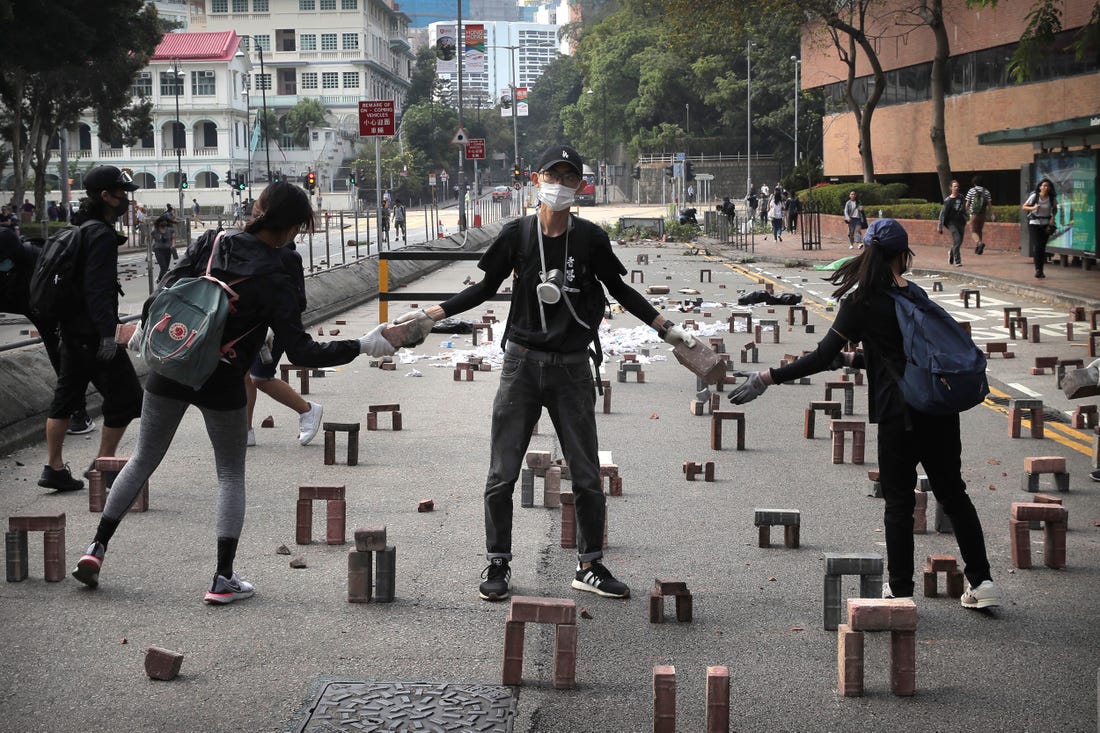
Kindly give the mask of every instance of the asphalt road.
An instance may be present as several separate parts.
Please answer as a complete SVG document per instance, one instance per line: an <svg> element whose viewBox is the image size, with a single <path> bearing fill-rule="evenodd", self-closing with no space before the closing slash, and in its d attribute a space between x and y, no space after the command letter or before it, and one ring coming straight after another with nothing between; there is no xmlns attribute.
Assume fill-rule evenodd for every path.
<svg viewBox="0 0 1100 733"><path fill-rule="evenodd" d="M1016 304L1043 333L1041 343L1013 342L1016 359L990 359L993 399L963 415L964 474L981 518L1004 606L995 613L969 612L952 599L918 597L917 695L900 699L889 692L886 635L867 634L866 696L846 699L836 693L836 634L822 629L823 555L834 552L884 552L880 501L867 496L877 446L873 430L867 434L867 465L833 464L826 430L810 441L801 436L807 401L824 398L824 374L807 386L779 385L743 409L747 423L747 450L710 450L710 418L688 414L696 380L632 316L615 315L603 343L614 351L650 346L643 383L616 381L614 355L604 365L613 387L611 414L597 413L602 450L610 451L624 479L624 496L610 499L607 565L634 589L630 601L605 600L570 589L574 552L559 547L559 512L516 505L515 593L573 599L592 617L578 620L577 689L561 692L550 687L552 630L529 625L514 731L651 731L653 664L673 664L678 671L678 731L704 730L706 666L728 664L731 676L731 729L743 731L1005 730L1088 731L1097 729L1100 532L1098 486L1088 481L1094 435L1066 424L1074 404L1056 390L1054 376L1027 374L1036 355L1083 356L1084 339L1064 340L1065 309L984 289L981 309L960 307L957 282L946 276L938 300L972 325L976 341L1007 340L1002 307ZM210 445L196 410L189 411L160 470L151 479L150 512L126 516L107 556L99 590L42 581L41 537L30 537L31 578L0 587L0 697L5 731L157 730L296 730L308 716L307 702L323 679L500 684L506 605L481 602L475 590L484 566L481 493L487 468L489 415L499 372L477 372L473 382L453 381L452 362L472 349L470 336L434 335L392 371L371 368L366 357L311 381L309 398L324 404L327 421L365 421L368 404L400 402L405 429L361 432L359 466L344 466L341 435L336 466L324 466L322 439L300 448L293 413L261 397L256 420L272 414L276 428L257 430L259 445L250 449L248 513L236 568L258 588L255 597L222 609L200 602L214 567L214 480ZM709 314L692 314L704 333L722 337L736 361L748 335L729 333L725 322L739 291L761 289L760 279L803 294L817 333L786 325L787 308L754 307L754 317L780 319L780 344L760 344L760 368L814 345L832 317L821 273L769 264L741 265L693 254L681 245L649 243L617 248L627 268L643 270L645 283L699 290ZM296 485L312 482L347 484L347 528L384 524L397 551L397 600L392 605L346 603L346 546L294 545ZM1009 505L1029 498L1021 489L1024 456L1065 455L1071 479L1067 571L1041 566L1042 532L1030 533L1036 568L1015 571L1009 555ZM87 512L87 492L57 496L35 486L46 449L38 444L0 460L0 506L7 516L66 512L67 565L71 567L93 534L99 516ZM649 624L647 592L655 577L683 579L694 597L694 622ZM801 548L758 548L753 507L796 508L802 512ZM1002 396L1040 396L1048 410L1044 439L1009 439ZM185 654L180 677L171 682L151 682L142 671L143 650L152 644ZM478 271L471 261L441 269L409 290L454 290ZM918 568L926 554L958 552L952 537L934 532L916 537ZM67 459L83 469L98 445L98 432L66 440ZM345 332L360 333L378 321L376 302L343 315ZM686 482L682 463L716 461L717 482ZM555 450L551 427L545 416L530 447ZM866 387L856 388L855 419L867 419ZM279 544L306 559L307 569L290 569ZM493 302L467 316L491 310L503 321L507 306ZM323 510L315 508L314 538L324 537ZM434 499L435 512L417 513L419 499ZM700 269L711 269L714 281L700 283ZM491 345L477 348L492 359L500 350ZM132 430L120 452L133 450Z"/></svg>

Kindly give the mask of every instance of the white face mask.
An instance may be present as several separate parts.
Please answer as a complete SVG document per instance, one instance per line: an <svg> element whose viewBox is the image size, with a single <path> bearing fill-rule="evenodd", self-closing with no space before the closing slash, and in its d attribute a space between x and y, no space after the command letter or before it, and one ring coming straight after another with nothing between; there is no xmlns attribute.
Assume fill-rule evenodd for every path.
<svg viewBox="0 0 1100 733"><path fill-rule="evenodd" d="M553 211L559 211L567 209L574 203L575 194L575 190L567 187L561 184L543 182L539 185L537 196L539 201Z"/></svg>

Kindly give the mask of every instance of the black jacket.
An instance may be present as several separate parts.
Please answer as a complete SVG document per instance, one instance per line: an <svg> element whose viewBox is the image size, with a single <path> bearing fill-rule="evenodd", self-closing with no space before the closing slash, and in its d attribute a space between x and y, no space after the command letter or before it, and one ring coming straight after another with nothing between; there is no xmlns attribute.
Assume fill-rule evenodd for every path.
<svg viewBox="0 0 1100 733"><path fill-rule="evenodd" d="M60 322L62 331L66 336L91 342L114 336L119 322L119 298L123 292L118 277L118 249L127 240L109 224L99 219L87 219L81 226L81 245L76 264L77 284L81 294L82 306L61 317Z"/></svg>

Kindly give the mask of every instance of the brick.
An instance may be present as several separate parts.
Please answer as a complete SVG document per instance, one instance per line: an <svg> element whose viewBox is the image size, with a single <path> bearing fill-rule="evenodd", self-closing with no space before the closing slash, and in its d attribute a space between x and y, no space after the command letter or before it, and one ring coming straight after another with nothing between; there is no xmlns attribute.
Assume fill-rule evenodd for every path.
<svg viewBox="0 0 1100 733"><path fill-rule="evenodd" d="M380 603L388 603L393 602L395 595L396 565L396 547L388 546L375 554L375 600Z"/></svg>
<svg viewBox="0 0 1100 733"><path fill-rule="evenodd" d="M53 515L17 516L9 517L9 525L8 530L12 532L26 532L64 529L66 525L64 513Z"/></svg>
<svg viewBox="0 0 1100 733"><path fill-rule="evenodd" d="M687 587L686 582L678 580L657 578L655 581L654 590L657 594L662 596L686 594L689 592Z"/></svg>
<svg viewBox="0 0 1100 733"><path fill-rule="evenodd" d="M730 676L728 666L707 666L706 706L706 733L728 733L730 724Z"/></svg>
<svg viewBox="0 0 1100 733"><path fill-rule="evenodd" d="M881 575L883 571L883 556L877 553L831 553L825 555L825 573L831 575L853 575L876 574Z"/></svg>
<svg viewBox="0 0 1100 733"><path fill-rule="evenodd" d="M299 499L319 500L324 501L345 500L346 496L346 485L342 484L320 484L316 485L299 485Z"/></svg>
<svg viewBox="0 0 1100 733"><path fill-rule="evenodd" d="M525 630L525 624L521 621L516 621L510 617L505 621L504 654L502 677L502 685L522 685L522 670Z"/></svg>
<svg viewBox="0 0 1100 733"><path fill-rule="evenodd" d="M570 599L562 599L520 596L512 596L510 610L510 618L515 621L554 624L574 624L576 619L576 603Z"/></svg>
<svg viewBox="0 0 1100 733"><path fill-rule="evenodd" d="M768 525L800 525L800 510L754 508L754 523L757 527L763 524Z"/></svg>
<svg viewBox="0 0 1100 733"><path fill-rule="evenodd" d="M560 533L560 546L565 549L572 549L576 547L575 499L573 492L565 492L560 495L561 512Z"/></svg>
<svg viewBox="0 0 1100 733"><path fill-rule="evenodd" d="M147 649L144 661L145 671L148 677L155 680L170 681L177 676L181 668L184 658L184 654L153 646Z"/></svg>
<svg viewBox="0 0 1100 733"><path fill-rule="evenodd" d="M1027 569L1031 567L1029 522L1015 519L1010 519L1010 545L1012 562L1015 567L1022 569Z"/></svg>
<svg viewBox="0 0 1100 733"><path fill-rule="evenodd" d="M1044 565L1049 568L1062 570L1066 569L1066 523L1046 522L1043 527L1044 537Z"/></svg>
<svg viewBox="0 0 1100 733"><path fill-rule="evenodd" d="M47 582L58 582L66 578L65 539L65 529L43 530L44 578Z"/></svg>
<svg viewBox="0 0 1100 733"><path fill-rule="evenodd" d="M1065 524L1067 510L1061 506L1053 504L1035 503L1013 502L1011 506L1011 518L1020 521L1032 520Z"/></svg>
<svg viewBox="0 0 1100 733"><path fill-rule="evenodd" d="M575 624L558 624L556 627L553 656L552 685L555 689L570 689L575 688L577 643L577 628Z"/></svg>
<svg viewBox="0 0 1100 733"><path fill-rule="evenodd" d="M426 513L434 511L434 500L428 499L418 501L417 512L420 513Z"/></svg>
<svg viewBox="0 0 1100 733"><path fill-rule="evenodd" d="M913 696L915 692L915 666L916 650L915 631L906 631L896 630L891 632L890 639L890 687L896 696Z"/></svg>
<svg viewBox="0 0 1100 733"><path fill-rule="evenodd" d="M387 528L384 526L376 526L354 530L354 538L357 550L361 552L380 551L385 549L387 540Z"/></svg>
<svg viewBox="0 0 1100 733"><path fill-rule="evenodd" d="M562 470L560 466L552 466L546 470L544 477L543 488L543 505L548 508L556 508L560 506L561 483L562 477Z"/></svg>
<svg viewBox="0 0 1100 733"><path fill-rule="evenodd" d="M326 502L326 543L330 545L341 545L346 544L346 502L342 500L331 500Z"/></svg>
<svg viewBox="0 0 1100 733"><path fill-rule="evenodd" d="M650 623L664 623L664 597L655 590L651 590L648 597L649 603L649 619Z"/></svg>
<svg viewBox="0 0 1100 733"><path fill-rule="evenodd" d="M689 593L675 595L675 610L677 621L684 623L691 623L693 616L693 599Z"/></svg>
<svg viewBox="0 0 1100 733"><path fill-rule="evenodd" d="M1064 473L1066 470L1066 461L1065 457L1059 456L1045 456L1041 457L1025 457L1024 462L1024 470L1028 473Z"/></svg>
<svg viewBox="0 0 1100 733"><path fill-rule="evenodd" d="M927 563L932 572L949 572L957 569L957 561L955 557L951 555L941 554L936 554L927 556Z"/></svg>
<svg viewBox="0 0 1100 733"><path fill-rule="evenodd" d="M907 631L915 631L917 623L917 609L912 599L870 599L854 598L847 601L849 625L853 630L862 631L894 630Z"/></svg>
<svg viewBox="0 0 1100 733"><path fill-rule="evenodd" d="M837 629L837 648L838 690L843 697L858 697L863 695L864 661L864 634L859 631L855 631L847 624L840 624Z"/></svg>
<svg viewBox="0 0 1100 733"><path fill-rule="evenodd" d="M26 580L29 575L28 540L27 532L16 532L8 531L5 536L6 544L6 582L20 582Z"/></svg>
<svg viewBox="0 0 1100 733"><path fill-rule="evenodd" d="M536 469L540 468L544 469L550 467L552 462L552 458L549 451L529 451L526 456L527 465L531 468Z"/></svg>
<svg viewBox="0 0 1100 733"><path fill-rule="evenodd" d="M668 665L655 665L653 669L653 695L654 699L653 728L654 733L676 733L676 671L674 666Z"/></svg>
<svg viewBox="0 0 1100 733"><path fill-rule="evenodd" d="M372 598L373 581L372 576L372 552L357 550L349 551L347 560L348 586L348 603L363 603L370 602Z"/></svg>

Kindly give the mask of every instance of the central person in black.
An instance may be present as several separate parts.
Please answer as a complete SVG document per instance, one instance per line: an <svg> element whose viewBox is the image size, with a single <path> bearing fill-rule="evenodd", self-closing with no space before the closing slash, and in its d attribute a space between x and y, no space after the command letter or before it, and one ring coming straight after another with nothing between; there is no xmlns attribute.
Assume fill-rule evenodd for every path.
<svg viewBox="0 0 1100 733"><path fill-rule="evenodd" d="M569 146L554 146L543 153L538 168L538 213L508 222L479 261L484 278L443 303L405 315L399 321L417 320L424 337L435 322L477 306L492 297L507 278L511 277L511 306L503 339L505 353L499 386L493 405L490 466L484 493L487 561L479 593L484 600L497 601L508 598L511 586L513 495L532 432L544 407L550 415L572 478L578 534L578 561L571 587L611 598L628 598L630 589L602 564L602 539L606 508L599 477L598 444L594 410L597 387L593 369L603 358L596 334L607 305L605 290L633 315L656 329L667 343L694 345L694 338L662 316L642 295L621 279L628 272L613 252L606 231L569 211L583 182L581 156Z"/></svg>

